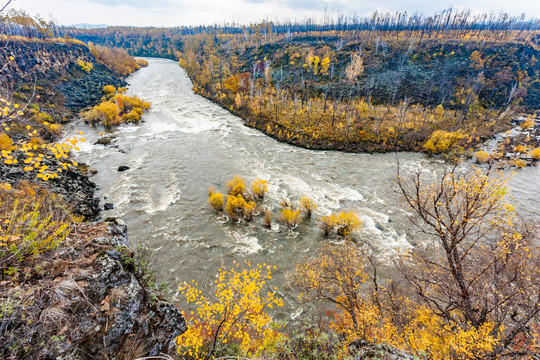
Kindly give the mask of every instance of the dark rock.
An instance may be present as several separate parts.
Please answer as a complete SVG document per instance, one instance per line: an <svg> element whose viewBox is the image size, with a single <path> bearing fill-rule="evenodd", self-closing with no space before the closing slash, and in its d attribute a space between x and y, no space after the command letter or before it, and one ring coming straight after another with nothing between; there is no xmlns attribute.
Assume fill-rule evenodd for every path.
<svg viewBox="0 0 540 360"><path fill-rule="evenodd" d="M115 206L111 203L105 203L104 206L104 210L112 210L114 207Z"/></svg>
<svg viewBox="0 0 540 360"><path fill-rule="evenodd" d="M61 43L32 41L0 41L0 48L7 50L0 53L0 63L6 63L5 55L16 54L15 60L10 62L8 68L2 74L6 82L14 87L24 84L33 84L35 75L37 81L37 85L43 88L42 100L55 104L54 112L60 112L59 108L72 112L77 112L86 107L91 106L99 102L103 95L102 88L106 85L113 85L118 88L125 86L126 82L105 66L98 63L87 47L82 44L72 43ZM78 60L93 63L93 69L89 72L83 71L77 63Z"/></svg>
<svg viewBox="0 0 540 360"><path fill-rule="evenodd" d="M100 210L99 205L99 200L94 197L94 192L96 188L95 184L89 180L88 176L76 168L72 168L66 172L59 173L57 178L49 180L47 183L49 190L62 196L72 207L73 212L84 217L87 220L95 220L99 214ZM19 165L10 165L0 164L0 178L5 179L13 184L20 180L26 179L27 180L31 179L29 174L22 171L24 164L23 159L19 159ZM56 168L60 167L57 159L44 159L42 163L50 168Z"/></svg>
<svg viewBox="0 0 540 360"><path fill-rule="evenodd" d="M95 144L103 145L107 146L111 144L111 143L114 138L115 137L109 136L105 137L102 137L97 140Z"/></svg>
<svg viewBox="0 0 540 360"><path fill-rule="evenodd" d="M120 166L117 171L120 172L122 172L130 169L130 167L126 166Z"/></svg>

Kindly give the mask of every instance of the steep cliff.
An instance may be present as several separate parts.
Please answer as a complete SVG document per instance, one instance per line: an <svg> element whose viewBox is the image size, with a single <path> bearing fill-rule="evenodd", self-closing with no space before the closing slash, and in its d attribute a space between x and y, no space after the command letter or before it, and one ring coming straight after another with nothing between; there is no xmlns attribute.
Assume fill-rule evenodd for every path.
<svg viewBox="0 0 540 360"><path fill-rule="evenodd" d="M51 42L18 40L0 41L0 64L7 64L1 74L3 78L3 87L12 92L14 97L23 100L31 100L39 103L40 107L52 115L60 116L64 120L77 111L83 108L94 104L100 100L103 94L102 89L104 85L125 86L125 81L114 74L112 70L98 63L87 47L78 43ZM80 64L91 64L91 68L88 72ZM8 60L11 55L13 60Z"/></svg>

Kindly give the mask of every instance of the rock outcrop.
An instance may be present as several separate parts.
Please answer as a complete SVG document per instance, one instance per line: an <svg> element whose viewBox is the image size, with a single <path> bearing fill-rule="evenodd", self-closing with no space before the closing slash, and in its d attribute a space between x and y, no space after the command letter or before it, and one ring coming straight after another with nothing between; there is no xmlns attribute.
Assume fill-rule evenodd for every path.
<svg viewBox="0 0 540 360"><path fill-rule="evenodd" d="M32 98L35 102L38 95L40 107L44 108L52 115L56 115L62 118L67 118L75 112L99 102L103 94L102 88L106 85L125 86L126 82L104 65L98 64L88 48L84 44L42 41L9 40L11 41L0 41L0 64L7 64L0 74L2 78L2 86L11 90L22 100ZM92 69L88 72L83 70L78 61L92 64ZM9 61L11 55L14 59Z"/></svg>
<svg viewBox="0 0 540 360"><path fill-rule="evenodd" d="M104 222L80 224L76 226L63 246L54 251L46 253L25 262L23 270L8 280L13 284L3 296L3 303L9 302L9 310L0 317L0 358L11 359L26 358L55 359L59 358L82 359L129 359L161 353L175 354L174 338L187 330L183 316L175 306L163 300L147 281L144 271L133 252L129 250L125 225Z"/></svg>

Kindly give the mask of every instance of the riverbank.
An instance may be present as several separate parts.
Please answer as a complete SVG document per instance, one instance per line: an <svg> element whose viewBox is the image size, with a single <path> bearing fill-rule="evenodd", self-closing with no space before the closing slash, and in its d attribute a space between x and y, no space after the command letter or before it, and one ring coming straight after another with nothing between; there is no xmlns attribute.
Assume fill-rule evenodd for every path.
<svg viewBox="0 0 540 360"><path fill-rule="evenodd" d="M403 152L409 151L439 155L445 160L457 160L463 157L481 164L490 162L499 168L522 168L526 166L536 166L540 158L540 136L540 124L531 117L532 125L524 125L526 119L522 117L517 121L513 121L513 128L505 122L490 134L486 134L479 137L471 148L460 148L458 152L444 153L437 151L429 151L421 140L414 143L389 145L386 141L368 142L340 141L318 136L312 137L306 136L305 132L293 129L260 114L256 115L247 108L238 108L225 101L227 97L217 96L206 92L194 86L194 91L199 95L215 103L236 116L243 119L245 125L257 130L278 141L295 146L312 150L324 150L371 154L376 153ZM445 142L444 137L434 142L434 149L438 147L437 142ZM515 126L520 123L523 127Z"/></svg>

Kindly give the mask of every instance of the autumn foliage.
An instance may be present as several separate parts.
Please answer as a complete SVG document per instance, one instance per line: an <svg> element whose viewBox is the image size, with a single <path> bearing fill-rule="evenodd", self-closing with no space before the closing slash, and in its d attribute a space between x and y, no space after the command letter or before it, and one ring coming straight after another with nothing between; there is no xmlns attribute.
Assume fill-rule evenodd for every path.
<svg viewBox="0 0 540 360"><path fill-rule="evenodd" d="M358 217L354 212L340 212L337 214L333 214L321 217L320 221L320 225L325 235L329 235L331 231L335 230L338 235L345 238L349 238L354 231L360 230L362 223Z"/></svg>
<svg viewBox="0 0 540 360"><path fill-rule="evenodd" d="M135 96L128 96L117 90L113 86L109 85L102 88L106 95L103 101L99 104L94 106L93 108L82 113L82 116L88 124L99 124L108 127L115 126L124 123L136 123L140 121L142 114L150 109L150 103L142 100Z"/></svg>
<svg viewBox="0 0 540 360"><path fill-rule="evenodd" d="M238 346L241 353L247 356L256 355L280 335L272 325L274 320L267 314L267 310L284 305L281 299L274 290L269 290L265 282L271 278L271 267L264 265L251 266L241 269L237 266L230 270L220 269L217 278L208 291L201 290L197 283L185 283L181 285L179 290L189 304L193 303L196 307L195 311L185 315L188 321L189 329L176 339L179 354L185 359L211 359L220 356L227 347Z"/></svg>
<svg viewBox="0 0 540 360"><path fill-rule="evenodd" d="M118 76L126 76L139 69L143 66L147 66L148 64L145 60L137 59L130 55L123 49L106 47L99 45L95 45L90 42L88 46L92 54L96 59L96 61L106 66L114 71Z"/></svg>
<svg viewBox="0 0 540 360"><path fill-rule="evenodd" d="M69 225L74 220L60 197L44 188L23 180L17 187L0 189L0 264L5 271L5 266L15 260L22 261L28 256L37 255L49 250L53 249L61 243L71 231Z"/></svg>
<svg viewBox="0 0 540 360"><path fill-rule="evenodd" d="M506 202L506 183L502 175L490 169L464 172L457 166L446 168L435 182L426 182L419 171L408 178L398 177L398 183L406 202L415 213L413 220L415 227L432 239L424 246L415 248L401 263L400 268L424 306L436 315L445 326L468 333L479 339L484 338L480 331L492 337L493 346L485 351L498 356L513 352L523 340L535 350L539 345L529 325L538 318L540 307L538 297L540 293L539 270L540 253L537 242L537 228L522 222L511 205ZM477 340L469 340L472 344Z"/></svg>

